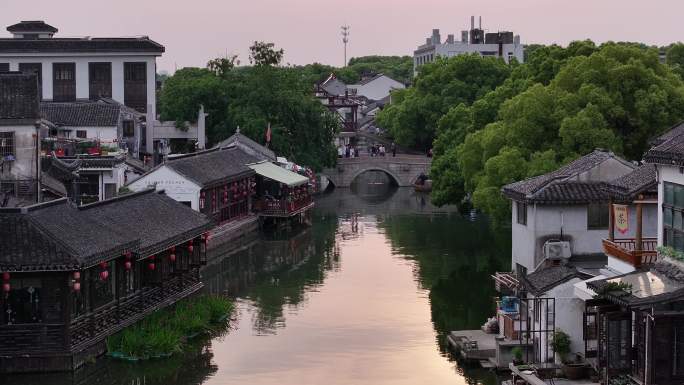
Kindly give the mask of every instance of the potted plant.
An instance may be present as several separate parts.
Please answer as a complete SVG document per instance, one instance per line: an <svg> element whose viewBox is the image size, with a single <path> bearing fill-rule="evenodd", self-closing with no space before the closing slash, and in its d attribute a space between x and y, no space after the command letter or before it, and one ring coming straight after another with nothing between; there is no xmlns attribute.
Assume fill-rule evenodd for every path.
<svg viewBox="0 0 684 385"><path fill-rule="evenodd" d="M558 356L562 365L562 371L569 380L577 380L582 378L585 376L586 368L586 364L579 362L571 362L566 358L570 352L571 343L569 335L558 328L553 334L551 345L555 352Z"/></svg>
<svg viewBox="0 0 684 385"><path fill-rule="evenodd" d="M517 366L523 364L523 351L521 347L517 346L511 349L511 353L513 357L513 363Z"/></svg>

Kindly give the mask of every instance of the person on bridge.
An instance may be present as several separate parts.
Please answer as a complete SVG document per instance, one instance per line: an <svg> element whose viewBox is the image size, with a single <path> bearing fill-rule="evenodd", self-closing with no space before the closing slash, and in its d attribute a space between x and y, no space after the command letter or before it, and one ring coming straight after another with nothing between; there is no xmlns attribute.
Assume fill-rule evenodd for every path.
<svg viewBox="0 0 684 385"><path fill-rule="evenodd" d="M384 157L386 153L385 147L384 144L381 144L379 150L380 148L380 156Z"/></svg>
<svg viewBox="0 0 684 385"><path fill-rule="evenodd" d="M392 157L396 157L396 146L394 142L392 142L390 148L392 153Z"/></svg>

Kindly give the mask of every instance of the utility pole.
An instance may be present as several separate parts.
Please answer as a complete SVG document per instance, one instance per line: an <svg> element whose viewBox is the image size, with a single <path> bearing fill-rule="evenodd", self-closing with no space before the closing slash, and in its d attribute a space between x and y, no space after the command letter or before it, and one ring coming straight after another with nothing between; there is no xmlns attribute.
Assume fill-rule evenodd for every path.
<svg viewBox="0 0 684 385"><path fill-rule="evenodd" d="M343 37L342 42L343 40L344 46L344 67L348 66L347 65L347 44L349 40L348 38L350 33L349 31L351 26L347 25L343 25L341 28L341 33Z"/></svg>

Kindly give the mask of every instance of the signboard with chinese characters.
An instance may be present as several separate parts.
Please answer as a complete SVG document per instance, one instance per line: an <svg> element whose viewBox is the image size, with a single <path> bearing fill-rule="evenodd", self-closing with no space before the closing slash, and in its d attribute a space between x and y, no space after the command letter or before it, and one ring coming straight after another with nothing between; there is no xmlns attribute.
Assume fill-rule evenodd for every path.
<svg viewBox="0 0 684 385"><path fill-rule="evenodd" d="M622 234L626 234L629 230L629 211L627 205L613 205L615 225L615 228Z"/></svg>

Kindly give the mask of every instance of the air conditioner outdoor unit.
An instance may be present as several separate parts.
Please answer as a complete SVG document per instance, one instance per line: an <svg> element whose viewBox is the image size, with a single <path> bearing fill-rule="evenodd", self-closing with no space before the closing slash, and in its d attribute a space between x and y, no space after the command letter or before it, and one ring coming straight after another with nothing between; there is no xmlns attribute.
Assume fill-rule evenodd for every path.
<svg viewBox="0 0 684 385"><path fill-rule="evenodd" d="M544 255L546 259L553 260L559 260L568 259L571 257L570 242L554 240L550 240L544 243Z"/></svg>

